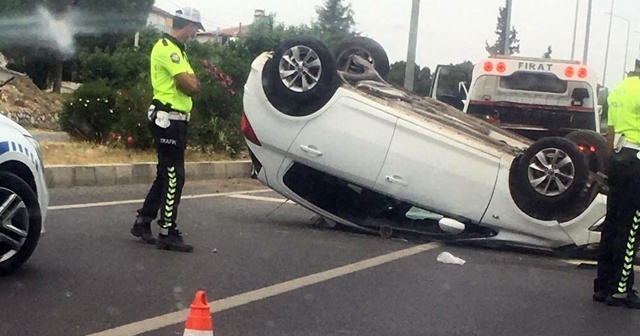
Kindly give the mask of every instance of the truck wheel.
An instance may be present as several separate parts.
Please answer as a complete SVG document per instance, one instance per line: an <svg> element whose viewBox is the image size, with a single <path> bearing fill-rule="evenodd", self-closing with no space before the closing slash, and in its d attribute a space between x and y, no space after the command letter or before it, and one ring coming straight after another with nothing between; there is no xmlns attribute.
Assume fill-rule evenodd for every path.
<svg viewBox="0 0 640 336"><path fill-rule="evenodd" d="M544 220L557 219L574 213L574 209L579 208L583 199L579 195L586 187L589 172L586 158L575 143L561 137L549 137L540 139L530 146L520 158L512 165L510 175L511 192L516 205L527 214L535 218Z"/></svg>
<svg viewBox="0 0 640 336"><path fill-rule="evenodd" d="M350 55L358 55L369 61L374 67L378 73L382 78L386 78L390 70L388 55L382 46L374 40L366 37L357 36L345 39L335 48L335 53L337 62L338 70L358 74L364 73L364 69L360 66L356 65L350 60Z"/></svg>
<svg viewBox="0 0 640 336"><path fill-rule="evenodd" d="M589 166L589 170L595 173L601 172L606 175L608 166L608 157L607 144L605 138L600 134L594 131L588 130L578 130L567 135L566 138L577 144L579 149L585 154Z"/></svg>
<svg viewBox="0 0 640 336"><path fill-rule="evenodd" d="M305 116L317 111L329 101L337 89L337 75L334 57L326 45L317 38L310 36L298 36L283 41L275 50L272 57L265 65L263 72L263 88L270 103L278 110L288 115L295 116Z"/></svg>

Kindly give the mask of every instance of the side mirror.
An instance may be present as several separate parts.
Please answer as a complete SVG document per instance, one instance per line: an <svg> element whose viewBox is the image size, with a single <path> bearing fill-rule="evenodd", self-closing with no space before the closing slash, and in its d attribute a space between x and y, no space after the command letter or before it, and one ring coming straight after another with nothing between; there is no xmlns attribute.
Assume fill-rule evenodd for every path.
<svg viewBox="0 0 640 336"><path fill-rule="evenodd" d="M598 104L600 105L604 105L606 104L609 93L607 88L600 88L598 91Z"/></svg>

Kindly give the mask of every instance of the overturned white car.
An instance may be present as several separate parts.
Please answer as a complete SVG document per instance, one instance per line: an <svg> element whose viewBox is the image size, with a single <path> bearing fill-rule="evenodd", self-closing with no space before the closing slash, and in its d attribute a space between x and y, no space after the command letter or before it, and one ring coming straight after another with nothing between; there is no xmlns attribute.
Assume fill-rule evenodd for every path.
<svg viewBox="0 0 640 336"><path fill-rule="evenodd" d="M469 115L434 99L420 97L387 84L373 68L388 70L388 63L382 64L371 55L383 52L374 42L365 38L356 38L348 43L349 51L339 50L333 52L314 37L302 36L285 40L274 52L266 52L255 59L245 88L242 127L259 180L277 192L331 221L364 229L377 230L387 236L396 231L416 232L436 239L497 241L520 246L553 249L588 246L599 242L598 226L605 218L606 200L603 176L590 171L586 157L574 142L561 137L547 137L534 142Z"/></svg>

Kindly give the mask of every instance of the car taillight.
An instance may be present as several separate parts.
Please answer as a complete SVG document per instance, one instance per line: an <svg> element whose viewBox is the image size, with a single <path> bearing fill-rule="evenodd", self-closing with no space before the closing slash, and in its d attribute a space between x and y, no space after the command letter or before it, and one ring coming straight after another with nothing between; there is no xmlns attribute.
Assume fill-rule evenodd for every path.
<svg viewBox="0 0 640 336"><path fill-rule="evenodd" d="M581 151L585 152L588 151L592 153L594 153L596 152L596 148L594 146L590 146L588 147L583 145L579 145L578 147Z"/></svg>
<svg viewBox="0 0 640 336"><path fill-rule="evenodd" d="M579 77L584 79L585 78L588 76L588 70L585 68L580 68L578 72L578 75Z"/></svg>
<svg viewBox="0 0 640 336"><path fill-rule="evenodd" d="M495 70L500 73L503 73L507 71L507 66L505 62L498 62L495 66ZM485 72L492 72L494 69L494 63L490 61L488 61L484 63L484 67Z"/></svg>
<svg viewBox="0 0 640 336"><path fill-rule="evenodd" d="M565 76L569 78L573 77L575 74L575 69L572 67L567 67L565 70Z"/></svg>
<svg viewBox="0 0 640 336"><path fill-rule="evenodd" d="M256 135L244 111L242 113L241 124L241 128L244 135L246 139L255 144L259 146L261 146L261 144Z"/></svg>

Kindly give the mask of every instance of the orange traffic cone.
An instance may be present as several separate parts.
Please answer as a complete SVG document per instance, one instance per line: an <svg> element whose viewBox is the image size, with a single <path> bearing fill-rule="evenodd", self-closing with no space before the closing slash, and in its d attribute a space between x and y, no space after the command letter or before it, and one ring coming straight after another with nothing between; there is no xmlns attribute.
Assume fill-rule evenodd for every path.
<svg viewBox="0 0 640 336"><path fill-rule="evenodd" d="M213 322L210 311L210 307L207 300L206 295L204 291L198 291L192 304L188 318L187 318L185 330L183 336L213 336Z"/></svg>

